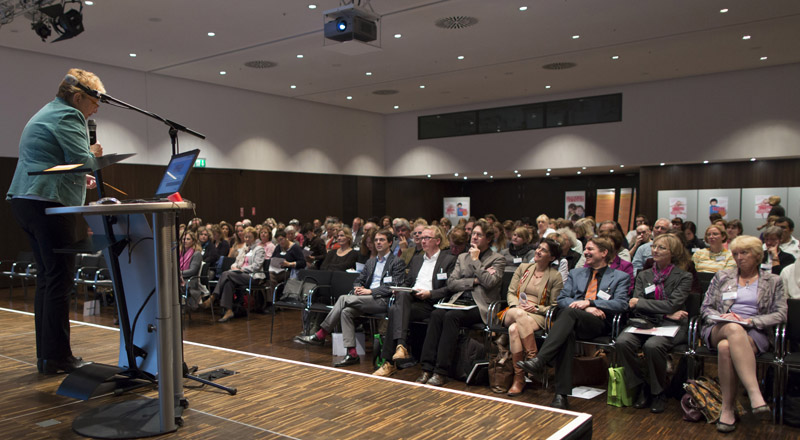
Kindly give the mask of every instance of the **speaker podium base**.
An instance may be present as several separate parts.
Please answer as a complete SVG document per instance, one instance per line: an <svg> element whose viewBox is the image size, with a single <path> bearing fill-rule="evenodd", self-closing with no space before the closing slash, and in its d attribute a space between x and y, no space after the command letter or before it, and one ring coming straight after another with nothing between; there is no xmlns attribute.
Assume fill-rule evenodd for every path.
<svg viewBox="0 0 800 440"><path fill-rule="evenodd" d="M86 412L76 417L73 423L73 431L82 436L101 439L126 439L152 437L176 431L178 426L182 424L181 416L183 408L179 406L175 409L176 423L170 424L174 428L162 431L160 419L160 404L158 399L136 399L103 406Z"/></svg>

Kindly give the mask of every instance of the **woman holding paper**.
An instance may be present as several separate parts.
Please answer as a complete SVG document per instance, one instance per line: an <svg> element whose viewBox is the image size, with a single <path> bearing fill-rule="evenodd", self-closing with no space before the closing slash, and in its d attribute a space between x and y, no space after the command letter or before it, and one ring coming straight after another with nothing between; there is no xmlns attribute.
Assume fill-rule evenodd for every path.
<svg viewBox="0 0 800 440"><path fill-rule="evenodd" d="M686 342L688 330L688 315L684 306L692 286L692 275L686 271L689 264L689 258L682 241L674 234L662 234L652 243L653 268L638 272L633 295L629 302L631 316L640 318L660 326L677 326L677 332L672 336L663 336L640 334L625 331L617 339L616 343L623 367L626 386L630 389L642 385L633 406L638 409L650 407L651 413L660 413L665 410L667 398L664 393L667 377L666 368L668 351L675 345ZM646 376L640 366L638 356L639 349L643 352L646 365Z"/></svg>
<svg viewBox="0 0 800 440"><path fill-rule="evenodd" d="M786 321L787 305L781 278L767 271L758 271L763 254L761 241L755 237L744 235L736 238L729 245L738 268L718 272L712 280L700 311L705 324L701 336L708 346L718 349L718 368L722 397L722 411L716 428L721 432L732 432L735 428L734 408L738 382L742 382L748 394L753 414L760 418L769 419L771 412L760 391L756 374L755 354L767 351L770 347L769 333L774 326Z"/></svg>
<svg viewBox="0 0 800 440"><path fill-rule="evenodd" d="M507 394L512 397L521 394L525 386L525 374L521 367L516 365L518 361L534 358L538 351L534 333L545 326L545 316L550 307L554 307L559 294L563 287L563 281L558 269L551 264L561 257L561 246L553 239L544 239L535 250L532 263L523 263L516 270L510 283L507 295L508 307L497 315L509 329L509 340L514 368L514 380Z"/></svg>

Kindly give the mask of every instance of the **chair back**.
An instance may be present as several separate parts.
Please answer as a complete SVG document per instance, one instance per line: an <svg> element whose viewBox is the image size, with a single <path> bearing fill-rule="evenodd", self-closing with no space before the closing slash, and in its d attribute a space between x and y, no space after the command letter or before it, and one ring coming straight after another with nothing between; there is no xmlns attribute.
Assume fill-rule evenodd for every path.
<svg viewBox="0 0 800 440"><path fill-rule="evenodd" d="M331 285L331 294L332 302L336 300L339 296L347 294L353 290L353 285L359 275L358 273L352 273L341 271L334 271L332 273L330 285Z"/></svg>
<svg viewBox="0 0 800 440"><path fill-rule="evenodd" d="M703 300L704 300L704 295L700 294L690 293L688 296L685 304L689 319L699 315Z"/></svg>
<svg viewBox="0 0 800 440"><path fill-rule="evenodd" d="M715 273L698 272L697 275L700 285L701 293L704 295L707 291L713 278L717 274Z"/></svg>
<svg viewBox="0 0 800 440"><path fill-rule="evenodd" d="M501 287L500 292L501 298L505 298L508 291L509 286L515 272L516 271L513 271L509 272L504 272L503 275L501 283Z"/></svg>
<svg viewBox="0 0 800 440"><path fill-rule="evenodd" d="M795 353L800 352L800 299L788 299L787 301L788 309L786 327L786 349L791 353Z"/></svg>

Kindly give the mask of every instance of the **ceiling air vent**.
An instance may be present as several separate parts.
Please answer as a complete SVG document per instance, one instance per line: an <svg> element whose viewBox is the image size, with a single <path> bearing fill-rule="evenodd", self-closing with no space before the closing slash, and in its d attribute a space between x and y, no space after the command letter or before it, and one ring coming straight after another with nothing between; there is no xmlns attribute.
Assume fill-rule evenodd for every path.
<svg viewBox="0 0 800 440"><path fill-rule="evenodd" d="M396 94L399 92L397 90L387 89L384 89L380 90L376 90L372 92L373 94L380 95L391 95Z"/></svg>
<svg viewBox="0 0 800 440"><path fill-rule="evenodd" d="M478 19L473 17L465 16L453 16L451 17L447 17L436 20L435 25L440 28L449 29L461 29L469 27L474 25L478 23Z"/></svg>
<svg viewBox="0 0 800 440"><path fill-rule="evenodd" d="M557 63L553 63L547 64L542 66L543 69L552 70L563 70L572 68L576 66L576 63L568 62L555 62Z"/></svg>
<svg viewBox="0 0 800 440"><path fill-rule="evenodd" d="M277 66L277 63L269 61L263 60L256 60L254 61L249 61L244 63L245 66L250 68L261 69L271 68Z"/></svg>

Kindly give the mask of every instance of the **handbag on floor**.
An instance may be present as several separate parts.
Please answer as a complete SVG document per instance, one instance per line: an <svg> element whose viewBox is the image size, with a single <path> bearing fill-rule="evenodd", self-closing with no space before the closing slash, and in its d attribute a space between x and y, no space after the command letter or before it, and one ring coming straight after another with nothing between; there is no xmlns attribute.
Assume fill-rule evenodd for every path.
<svg viewBox="0 0 800 440"><path fill-rule="evenodd" d="M489 384L492 391L496 393L506 393L511 386L513 381L514 371L512 357L510 351L501 349L496 357L492 358L489 363L488 368Z"/></svg>
<svg viewBox="0 0 800 440"><path fill-rule="evenodd" d="M625 407L632 406L633 400L632 394L626 385L624 378L624 367L611 367L607 369L609 374L608 380L607 403L610 405L620 407Z"/></svg>

